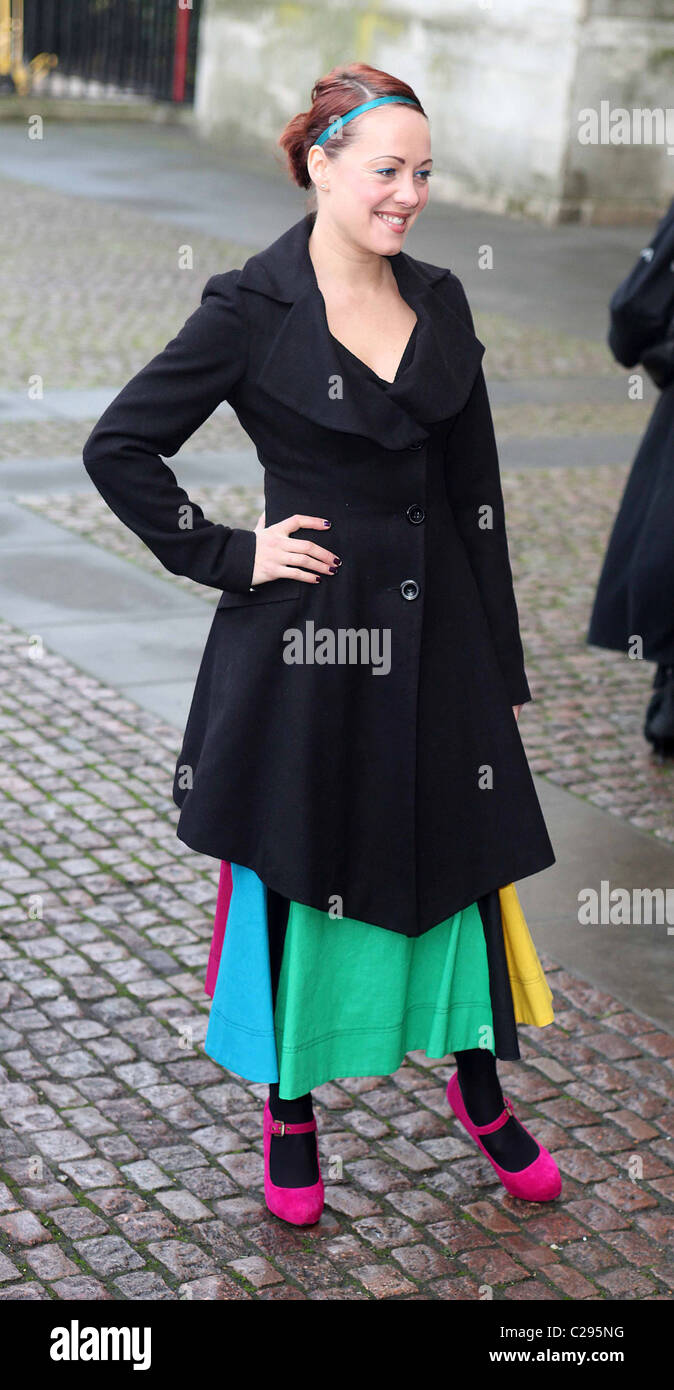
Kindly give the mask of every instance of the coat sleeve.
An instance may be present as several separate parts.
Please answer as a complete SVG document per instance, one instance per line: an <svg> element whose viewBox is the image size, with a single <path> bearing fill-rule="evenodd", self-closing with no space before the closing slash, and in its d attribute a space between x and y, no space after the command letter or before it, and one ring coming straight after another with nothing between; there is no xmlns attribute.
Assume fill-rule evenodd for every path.
<svg viewBox="0 0 674 1390"><path fill-rule="evenodd" d="M256 545L256 532L209 521L198 504L190 499L161 455L172 456L228 395L245 371L247 360L247 330L235 297L239 269L211 276L203 290L200 304L174 338L124 386L96 423L82 450L85 469L114 514L147 545L168 571L220 589L245 592L251 587Z"/></svg>
<svg viewBox="0 0 674 1390"><path fill-rule="evenodd" d="M483 370L480 365L467 403L455 418L446 445L445 472L448 497L457 528L463 541L478 588L511 704L522 704L532 699L526 675L507 539L504 508L497 449L490 405ZM457 311L474 332L473 320L463 288L457 281L460 292ZM484 519L489 514L492 527L485 526ZM486 505L492 510L490 514L481 511Z"/></svg>

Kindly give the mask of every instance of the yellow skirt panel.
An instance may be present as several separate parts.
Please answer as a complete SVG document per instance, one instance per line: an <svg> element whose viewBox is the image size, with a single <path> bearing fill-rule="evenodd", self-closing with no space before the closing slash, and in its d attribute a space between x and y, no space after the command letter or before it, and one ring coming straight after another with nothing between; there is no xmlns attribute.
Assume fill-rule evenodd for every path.
<svg viewBox="0 0 674 1390"><path fill-rule="evenodd" d="M506 957L516 1022L538 1026L544 1026L554 1021L552 1002L553 996L542 969L514 884L509 884L499 890Z"/></svg>

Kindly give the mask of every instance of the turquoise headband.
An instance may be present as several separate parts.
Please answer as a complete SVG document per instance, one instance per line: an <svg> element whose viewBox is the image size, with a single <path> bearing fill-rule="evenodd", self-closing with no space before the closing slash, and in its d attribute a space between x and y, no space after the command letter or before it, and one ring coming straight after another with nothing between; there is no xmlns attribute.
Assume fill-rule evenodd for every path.
<svg viewBox="0 0 674 1390"><path fill-rule="evenodd" d="M321 146L346 123L365 111L386 103L397 102L402 102L415 105L419 109L418 101L404 96L389 95L373 99L355 107L342 116L337 117L321 134L313 143Z"/></svg>

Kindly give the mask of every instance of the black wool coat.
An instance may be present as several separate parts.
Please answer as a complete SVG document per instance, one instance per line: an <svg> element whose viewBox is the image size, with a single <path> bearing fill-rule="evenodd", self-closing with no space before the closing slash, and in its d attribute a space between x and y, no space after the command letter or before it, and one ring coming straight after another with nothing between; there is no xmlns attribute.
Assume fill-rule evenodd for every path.
<svg viewBox="0 0 674 1390"><path fill-rule="evenodd" d="M631 468L612 529L597 586L587 636L589 644L625 652L635 651L635 636L641 639L641 656L646 660L665 665L674 664L674 380L662 389ZM649 245L611 300L608 342L615 359L626 367L634 367L649 350L674 333L674 200L661 220Z"/></svg>
<svg viewBox="0 0 674 1390"><path fill-rule="evenodd" d="M418 316L394 381L388 384L332 336L307 245L315 214L308 213L242 267L209 278L199 306L172 341L124 387L95 426L84 448L84 466L109 505L171 570L221 590L198 672L173 784L178 837L195 850L252 868L268 886L296 901L415 937L492 890L556 862L512 707L530 700L512 581L496 446L481 360L483 355L462 285L452 272L400 252L389 258L401 294ZM326 517L332 527L293 533L334 549L343 565L316 585L282 577L251 588L256 533L207 520L160 456L171 456L226 397L255 446L264 474L266 525L296 514ZM287 660L292 635L304 641L303 661Z"/></svg>

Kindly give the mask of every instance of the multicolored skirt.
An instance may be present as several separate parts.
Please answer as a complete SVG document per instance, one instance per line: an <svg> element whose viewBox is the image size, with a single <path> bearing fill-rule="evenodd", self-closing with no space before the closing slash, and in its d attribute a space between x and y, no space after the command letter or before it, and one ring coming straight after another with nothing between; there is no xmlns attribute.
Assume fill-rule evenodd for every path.
<svg viewBox="0 0 674 1390"><path fill-rule="evenodd" d="M498 1057L510 1060L520 1058L516 1023L544 1026L554 1021L552 998L513 884L493 891L416 938L286 900L267 887L253 870L223 860L205 988L212 1001L204 1047L207 1055L230 1071L253 1082L278 1082L280 1099L297 1097L332 1079L388 1075L397 1070L408 1052L422 1051L430 1059L440 1059L461 1050L484 1046Z"/></svg>

